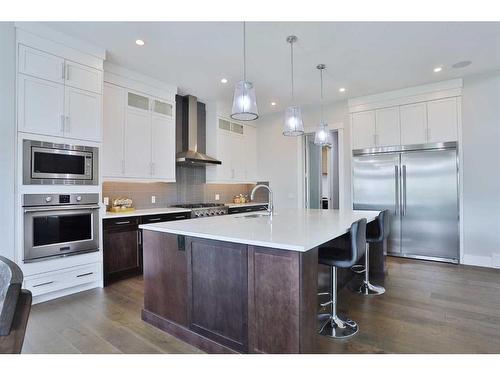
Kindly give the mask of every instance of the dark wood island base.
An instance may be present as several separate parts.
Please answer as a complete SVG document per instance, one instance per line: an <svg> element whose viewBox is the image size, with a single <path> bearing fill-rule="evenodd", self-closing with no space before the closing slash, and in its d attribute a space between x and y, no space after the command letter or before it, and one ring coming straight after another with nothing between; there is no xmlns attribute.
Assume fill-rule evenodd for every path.
<svg viewBox="0 0 500 375"><path fill-rule="evenodd" d="M316 333L317 277L317 248L304 252L290 251L176 235L148 230L144 230L144 308L142 312L143 320L180 339L210 353L313 353Z"/></svg>

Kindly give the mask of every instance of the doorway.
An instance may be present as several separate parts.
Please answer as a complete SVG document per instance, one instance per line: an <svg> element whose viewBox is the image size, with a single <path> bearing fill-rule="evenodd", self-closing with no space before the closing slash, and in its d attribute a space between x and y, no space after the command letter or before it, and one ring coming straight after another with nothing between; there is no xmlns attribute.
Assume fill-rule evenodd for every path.
<svg viewBox="0 0 500 375"><path fill-rule="evenodd" d="M305 134L304 150L305 160L304 180L305 193L305 207L316 209L339 209L339 139L337 130L331 130L332 147L320 146L314 144L314 133Z"/></svg>

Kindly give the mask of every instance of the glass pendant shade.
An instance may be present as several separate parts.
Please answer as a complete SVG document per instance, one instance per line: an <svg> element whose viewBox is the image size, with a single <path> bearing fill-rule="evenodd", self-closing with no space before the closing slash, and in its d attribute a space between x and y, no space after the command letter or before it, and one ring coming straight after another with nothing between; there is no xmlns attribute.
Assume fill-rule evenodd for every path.
<svg viewBox="0 0 500 375"><path fill-rule="evenodd" d="M256 98L255 89L252 83L248 81L243 81L236 82L235 89L233 99L232 111L231 118L236 120L245 121L250 121L255 120L259 117L258 112Z"/></svg>
<svg viewBox="0 0 500 375"><path fill-rule="evenodd" d="M315 133L314 142L315 145L322 146L332 147L332 138L329 129L328 124L321 122L318 127Z"/></svg>
<svg viewBox="0 0 500 375"><path fill-rule="evenodd" d="M285 112L283 132L283 135L288 136L299 136L304 134L304 126L300 107L296 106L291 106L286 108Z"/></svg>

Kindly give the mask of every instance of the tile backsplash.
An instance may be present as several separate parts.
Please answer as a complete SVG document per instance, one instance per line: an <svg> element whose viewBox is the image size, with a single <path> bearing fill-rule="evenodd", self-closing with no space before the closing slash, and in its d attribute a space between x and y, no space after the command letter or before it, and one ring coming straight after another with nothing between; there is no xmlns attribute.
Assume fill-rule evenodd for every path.
<svg viewBox="0 0 500 375"><path fill-rule="evenodd" d="M252 184L207 184L205 178L205 167L193 167L177 166L176 171L176 183L164 183L160 182L148 183L124 182L103 182L103 197L108 197L111 205L112 200L119 197L127 197L132 199L135 208L140 209L156 208L169 206L182 203L230 203L235 195L244 194L250 195L250 191L256 185ZM267 202L267 194L262 194L263 190L260 190L256 197L256 201ZM155 203L151 203L151 196L155 196ZM215 200L215 194L219 194L219 201Z"/></svg>

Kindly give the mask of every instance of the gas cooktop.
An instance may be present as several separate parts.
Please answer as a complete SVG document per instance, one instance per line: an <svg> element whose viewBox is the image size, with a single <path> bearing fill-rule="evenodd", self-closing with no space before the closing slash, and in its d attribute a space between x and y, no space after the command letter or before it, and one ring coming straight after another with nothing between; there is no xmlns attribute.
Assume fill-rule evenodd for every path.
<svg viewBox="0 0 500 375"><path fill-rule="evenodd" d="M224 206L224 204L214 203L195 203L193 204L182 204L174 205L171 207L183 208L187 208L191 209L196 208L202 208L219 207Z"/></svg>
<svg viewBox="0 0 500 375"><path fill-rule="evenodd" d="M226 205L217 203L197 203L193 204L183 204L173 205L172 207L192 209L191 216L192 218L210 216L220 215L224 215L228 213L228 208Z"/></svg>

